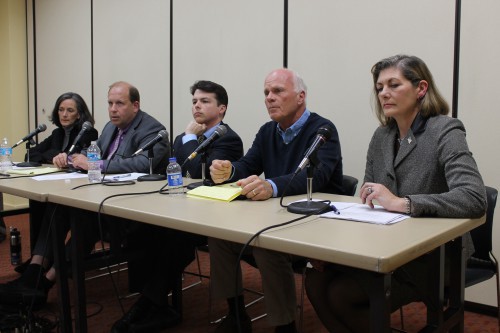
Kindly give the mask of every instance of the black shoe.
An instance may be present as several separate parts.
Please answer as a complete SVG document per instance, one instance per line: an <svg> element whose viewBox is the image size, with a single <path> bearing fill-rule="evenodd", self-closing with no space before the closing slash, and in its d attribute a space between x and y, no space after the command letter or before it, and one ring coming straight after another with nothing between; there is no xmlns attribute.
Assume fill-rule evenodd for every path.
<svg viewBox="0 0 500 333"><path fill-rule="evenodd" d="M216 328L215 333L234 333L239 332L237 324L236 315L233 313L229 313L223 320L220 325ZM252 333L252 325L250 317L245 313L243 313L239 316L240 322L241 333Z"/></svg>
<svg viewBox="0 0 500 333"><path fill-rule="evenodd" d="M28 267L31 263L31 258L29 258L29 259L19 265L17 265L14 269L17 273L22 274L26 271Z"/></svg>
<svg viewBox="0 0 500 333"><path fill-rule="evenodd" d="M122 318L115 322L111 329L111 333L125 333L156 332L166 328L172 327L180 323L181 319L180 314L170 307L169 306L161 307L157 306L144 297L140 297L139 299Z"/></svg>
<svg viewBox="0 0 500 333"><path fill-rule="evenodd" d="M49 281L45 276L41 275L39 284L34 286L28 284L23 276L10 282L4 284L0 284L0 303L4 305L25 307L32 307L33 310L37 310L41 308L46 304L48 292L55 283Z"/></svg>

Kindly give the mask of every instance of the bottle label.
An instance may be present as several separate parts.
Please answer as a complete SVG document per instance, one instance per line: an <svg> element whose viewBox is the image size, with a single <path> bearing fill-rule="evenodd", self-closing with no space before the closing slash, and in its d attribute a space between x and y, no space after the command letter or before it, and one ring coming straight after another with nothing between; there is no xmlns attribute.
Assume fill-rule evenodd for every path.
<svg viewBox="0 0 500 333"><path fill-rule="evenodd" d="M87 158L89 162L95 162L100 160L100 157L98 153L87 153Z"/></svg>
<svg viewBox="0 0 500 333"><path fill-rule="evenodd" d="M6 147L2 147L4 148L0 148L0 155L3 156L7 156L12 155L12 148Z"/></svg>
<svg viewBox="0 0 500 333"><path fill-rule="evenodd" d="M180 173L174 173L172 174L168 174L167 176L168 182L168 186L171 187L175 187L182 186L183 184L182 174Z"/></svg>

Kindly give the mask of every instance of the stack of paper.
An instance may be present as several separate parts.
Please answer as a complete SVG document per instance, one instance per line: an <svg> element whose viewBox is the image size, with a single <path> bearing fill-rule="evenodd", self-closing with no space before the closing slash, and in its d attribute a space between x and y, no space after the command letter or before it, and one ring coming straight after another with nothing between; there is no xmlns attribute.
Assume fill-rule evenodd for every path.
<svg viewBox="0 0 500 333"><path fill-rule="evenodd" d="M321 217L339 219L350 220L354 221L378 224L391 224L399 222L409 218L409 216L401 213L393 213L386 210L383 207L376 205L372 208L365 204L338 202L334 202L331 204L335 206L339 213L331 212L322 214Z"/></svg>
<svg viewBox="0 0 500 333"><path fill-rule="evenodd" d="M218 186L200 186L187 192L187 197L195 197L209 199L224 201L229 202L239 196L241 192L241 188L233 183L231 184L226 184Z"/></svg>

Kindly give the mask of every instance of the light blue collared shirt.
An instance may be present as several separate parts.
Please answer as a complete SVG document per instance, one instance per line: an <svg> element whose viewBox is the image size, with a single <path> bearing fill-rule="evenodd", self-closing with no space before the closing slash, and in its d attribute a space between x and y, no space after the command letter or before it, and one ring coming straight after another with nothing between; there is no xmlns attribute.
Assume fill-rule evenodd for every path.
<svg viewBox="0 0 500 333"><path fill-rule="evenodd" d="M311 113L307 108L306 109L301 117L290 127L284 131L280 128L279 124L277 124L277 128L278 134L280 134L285 144L287 144L291 142L298 134L309 117Z"/></svg>
<svg viewBox="0 0 500 333"><path fill-rule="evenodd" d="M285 144L289 144L300 132L302 128L311 114L310 110L306 109L300 118L290 127L284 131L280 127L277 123L277 131L282 138ZM277 197L277 188L276 184L272 181L268 179L266 179L271 185L273 189L273 197Z"/></svg>
<svg viewBox="0 0 500 333"><path fill-rule="evenodd" d="M182 143L184 144L189 141L193 140L197 140L197 136L194 134L185 134L182 138ZM215 131L220 123L220 122L214 126L206 131L203 135L206 137L204 138L209 138Z"/></svg>

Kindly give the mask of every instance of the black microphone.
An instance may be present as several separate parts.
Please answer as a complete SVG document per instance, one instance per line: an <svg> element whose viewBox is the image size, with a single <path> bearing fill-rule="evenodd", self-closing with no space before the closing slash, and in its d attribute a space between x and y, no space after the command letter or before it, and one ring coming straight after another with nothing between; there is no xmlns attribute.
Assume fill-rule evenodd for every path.
<svg viewBox="0 0 500 333"><path fill-rule="evenodd" d="M150 149L157 143L163 140L168 137L168 132L165 130L160 130L157 136L147 143L141 148L134 153L131 157L137 156L139 154L144 151L146 151Z"/></svg>
<svg viewBox="0 0 500 333"><path fill-rule="evenodd" d="M305 154L303 159L295 172L295 175L299 173L302 170L308 165L310 160L310 156L322 146L325 142L329 140L332 134L333 129L329 126L325 126L318 129L316 137L314 141L310 147Z"/></svg>
<svg viewBox="0 0 500 333"><path fill-rule="evenodd" d="M17 146L26 141L30 140L36 135L41 132L45 131L47 128L48 127L44 124L40 124L37 128L19 141L11 147L13 148L17 147Z"/></svg>
<svg viewBox="0 0 500 333"><path fill-rule="evenodd" d="M72 153L76 146L79 142L84 133L88 130L92 128L93 128L92 123L89 121L85 121L83 124L81 129L74 141L67 154L68 156Z"/></svg>
<svg viewBox="0 0 500 333"><path fill-rule="evenodd" d="M203 141L187 159L187 160L191 160L196 157L199 153L205 150L212 142L226 134L228 128L224 125L218 125L215 130L213 134L210 137Z"/></svg>

